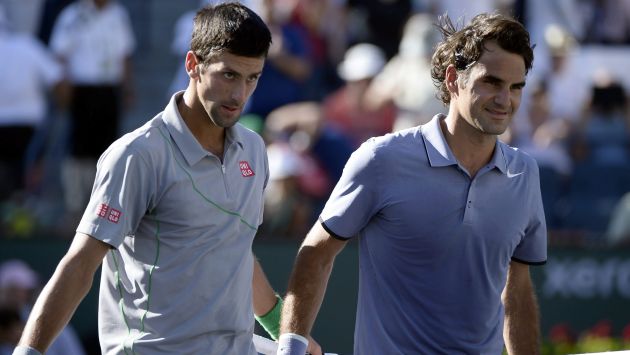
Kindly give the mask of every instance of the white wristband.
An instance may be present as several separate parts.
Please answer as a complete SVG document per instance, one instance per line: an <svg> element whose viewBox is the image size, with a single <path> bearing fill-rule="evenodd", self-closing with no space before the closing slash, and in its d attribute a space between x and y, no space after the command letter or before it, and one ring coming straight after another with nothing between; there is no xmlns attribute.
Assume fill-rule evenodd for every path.
<svg viewBox="0 0 630 355"><path fill-rule="evenodd" d="M298 334L292 333L285 333L281 334L278 340L278 348L277 355L305 355L308 345L308 339Z"/></svg>
<svg viewBox="0 0 630 355"><path fill-rule="evenodd" d="M17 346L13 351L12 355L43 355L39 351L34 348L27 346Z"/></svg>

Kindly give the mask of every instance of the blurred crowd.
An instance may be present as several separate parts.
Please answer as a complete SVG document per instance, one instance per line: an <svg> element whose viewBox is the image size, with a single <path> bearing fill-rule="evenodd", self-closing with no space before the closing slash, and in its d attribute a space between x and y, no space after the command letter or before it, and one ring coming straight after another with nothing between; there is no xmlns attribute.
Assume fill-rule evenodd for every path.
<svg viewBox="0 0 630 355"><path fill-rule="evenodd" d="M551 243L566 245L630 245L630 115L628 97L630 81L630 0L477 0L242 0L264 18L273 32L273 43L258 87L248 104L241 123L260 133L267 141L271 179L266 192L265 221L259 233L261 239L301 239L317 217L352 151L368 138L425 123L438 113L448 111L439 101L430 76L431 56L439 35L433 25L444 12L460 25L484 10L512 14L527 26L536 45L534 68L529 74L519 114L502 139L537 158L540 166L541 183ZM0 203L0 238L52 237L69 239L88 200L98 155L123 132L121 122L133 103L141 98L136 59L141 45L131 20L144 14L118 0L0 0ZM188 79L183 66L196 9L211 1L203 0L186 9L172 25L171 49L154 55L177 57L177 68L164 68L149 75L172 77L163 97L186 87ZM143 119L150 119L166 102L151 98L158 103ZM160 0L151 0L157 8Z"/></svg>

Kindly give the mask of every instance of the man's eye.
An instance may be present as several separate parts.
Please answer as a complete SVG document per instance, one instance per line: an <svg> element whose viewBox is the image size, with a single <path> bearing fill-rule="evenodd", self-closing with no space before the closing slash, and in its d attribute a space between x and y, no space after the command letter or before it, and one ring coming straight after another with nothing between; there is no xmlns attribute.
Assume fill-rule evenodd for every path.
<svg viewBox="0 0 630 355"><path fill-rule="evenodd" d="M248 80L250 82L254 82L258 81L258 80L260 76L256 75L256 76L249 77Z"/></svg>
<svg viewBox="0 0 630 355"><path fill-rule="evenodd" d="M233 73L229 72L225 72L224 75L225 78L230 79L232 79L236 76Z"/></svg>

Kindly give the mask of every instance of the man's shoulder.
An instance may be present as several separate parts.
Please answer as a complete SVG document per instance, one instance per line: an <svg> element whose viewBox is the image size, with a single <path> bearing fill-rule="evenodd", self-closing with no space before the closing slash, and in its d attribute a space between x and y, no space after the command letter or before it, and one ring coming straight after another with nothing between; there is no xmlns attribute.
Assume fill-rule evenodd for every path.
<svg viewBox="0 0 630 355"><path fill-rule="evenodd" d="M139 154L149 154L157 151L159 147L166 146L167 133L165 131L165 125L161 117L162 114L159 114L141 126L125 134L121 137L114 141L108 150L114 149L123 151L127 150Z"/></svg>
<svg viewBox="0 0 630 355"><path fill-rule="evenodd" d="M422 136L420 126L409 128L397 131L380 136L369 139L366 143L370 142L375 152L382 154L391 153L397 153L402 150L406 150L410 148L410 146L422 145L424 143L421 136Z"/></svg>
<svg viewBox="0 0 630 355"><path fill-rule="evenodd" d="M239 139L244 146L251 145L253 149L265 149L265 145L264 141L260 135L260 134L246 127L239 122L232 127L235 131Z"/></svg>
<svg viewBox="0 0 630 355"><path fill-rule="evenodd" d="M535 173L538 177L538 165L535 159L530 155L526 152L516 147L511 146L501 141L497 142L501 148L503 153L508 167L518 168L522 168L528 173Z"/></svg>

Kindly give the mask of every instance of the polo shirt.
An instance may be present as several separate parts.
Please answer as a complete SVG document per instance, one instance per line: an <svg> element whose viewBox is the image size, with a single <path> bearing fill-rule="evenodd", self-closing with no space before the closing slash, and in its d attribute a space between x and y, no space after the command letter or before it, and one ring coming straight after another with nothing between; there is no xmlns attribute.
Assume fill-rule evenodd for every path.
<svg viewBox="0 0 630 355"><path fill-rule="evenodd" d="M53 52L66 60L69 78L73 83L83 85L116 85L122 81L124 74L124 60L129 57L135 48L135 39L127 10L116 1L110 1L104 7L99 9L92 1L77 1L64 8L56 21L51 34L50 45Z"/></svg>
<svg viewBox="0 0 630 355"><path fill-rule="evenodd" d="M540 264L546 262L546 232L537 165L532 158L517 150L497 141L491 161L472 178L458 162L447 144L439 125L444 115L438 115L427 124L369 140L354 152L320 216L323 227L335 237L345 240L355 236L359 239L359 285L354 354L501 354L503 347L502 335L504 310L500 299L511 260L529 264Z"/></svg>
<svg viewBox="0 0 630 355"><path fill-rule="evenodd" d="M263 215L263 191L268 179L268 165L264 144L260 136L238 124L227 130L223 162L216 156L205 150L194 137L179 114L176 101L182 96L181 92L175 94L164 111L141 127L117 140L101 155L90 201L77 230L111 245L112 249L103 261L99 300L99 335L103 354L135 353L140 354L256 354L252 339L254 324L251 287L253 267L252 242Z"/></svg>

